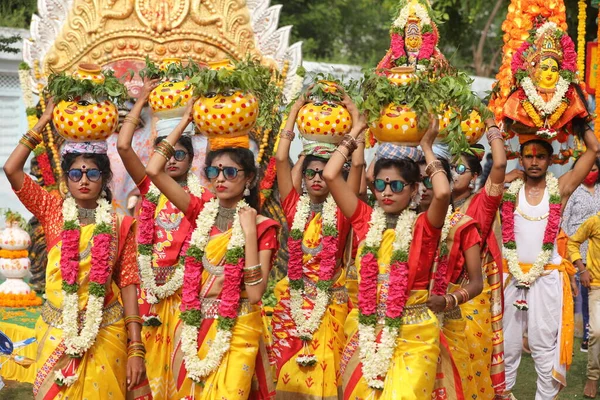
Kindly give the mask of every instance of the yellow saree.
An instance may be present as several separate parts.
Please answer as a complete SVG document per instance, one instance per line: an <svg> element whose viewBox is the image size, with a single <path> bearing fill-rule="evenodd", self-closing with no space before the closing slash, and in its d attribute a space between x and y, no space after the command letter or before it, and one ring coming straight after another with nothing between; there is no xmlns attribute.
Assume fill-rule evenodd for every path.
<svg viewBox="0 0 600 400"><path fill-rule="evenodd" d="M47 300L35 328L36 338L39 344L36 360L37 373L33 389L36 400L60 399L64 400L95 399L126 399L127 335L123 319L123 309L118 299L119 289L113 280L110 284L111 288L107 292L107 300L103 318L98 335L93 345L82 357L76 372L79 378L70 386L55 386L55 371L66 367L70 360L64 352L65 348L62 342L62 330L58 328L62 322L62 315L61 311L63 299L62 282L60 267L61 243L57 243L49 252L46 274L46 292ZM80 314L87 304L88 296L89 273L91 268L91 244L94 224L81 227L81 235L79 244L80 260L78 281L80 285L78 292Z"/></svg>
<svg viewBox="0 0 600 400"><path fill-rule="evenodd" d="M248 304L246 292L242 292L238 318L232 330L232 336L229 350L224 356L218 368L204 379L203 384L197 384L187 377L181 346L180 329L176 329L175 340L175 350L172 363L177 392L177 400L186 397L197 400L241 400L267 398L272 391L270 373L263 336L263 326L260 306ZM212 236L205 249L205 253L209 266L205 265L202 275L202 324L199 331L198 341L199 345L198 355L201 359L205 358L216 335L219 299L204 297L217 280L222 280L224 258L231 233L231 229L226 232Z"/></svg>
<svg viewBox="0 0 600 400"><path fill-rule="evenodd" d="M337 400L340 385L339 370L341 355L345 342L343 326L348 312L348 300L345 287L346 274L344 269L339 269L332 289L330 302L318 329L314 332L310 345L305 348L302 341L294 335L296 327L291 315L290 302L289 279L285 278L278 283L275 289L277 301L272 320L273 344L273 352L277 368L277 399L310 399ZM313 310L316 294L316 284L319 279L319 260L316 256L321 242L321 214L317 213L308 224L303 237L303 247L310 250L304 252L303 261L305 296L303 306L303 310ZM301 366L295 359L306 353L315 354L318 363L313 366Z"/></svg>
<svg viewBox="0 0 600 400"><path fill-rule="evenodd" d="M396 341L396 347L385 379L383 391L371 389L363 378L358 346L358 308L353 309L348 316L344 329L348 338L342 357L341 371L344 400L417 400L430 399L434 388L439 350L440 329L437 318L425 305L428 295L427 290L412 290L406 304L399 335ZM392 245L395 238L395 230L389 229L384 232L382 241L378 254L379 274L378 285L378 305L386 304L389 267L392 254ZM360 257L357 257L357 265L360 278ZM378 332L382 325L378 323ZM357 253L362 253L362 247Z"/></svg>

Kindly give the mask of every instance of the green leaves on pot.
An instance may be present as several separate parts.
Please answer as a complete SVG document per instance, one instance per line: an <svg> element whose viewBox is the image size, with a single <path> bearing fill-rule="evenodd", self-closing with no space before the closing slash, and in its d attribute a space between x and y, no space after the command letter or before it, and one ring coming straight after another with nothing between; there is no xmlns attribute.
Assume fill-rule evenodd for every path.
<svg viewBox="0 0 600 400"><path fill-rule="evenodd" d="M295 98L291 100L286 109L288 113L291 107L298 99L302 95L307 95L310 101L315 101L337 103L341 103L344 97L342 92L338 91L332 91L331 86L333 85L341 87L345 93L347 93L354 103L358 106L363 103L360 91L360 82L352 79L346 82L343 82L331 74L316 73L309 75L310 79L309 87L313 86L309 93L305 92L298 93ZM299 75L303 77L306 75Z"/></svg>
<svg viewBox="0 0 600 400"><path fill-rule="evenodd" d="M178 81L186 79L195 75L200 71L201 67L190 58L185 65L181 62L175 61L170 63L163 69L161 69L159 64L153 63L147 55L145 60L146 64L144 68L139 71L139 76L143 79L147 78L152 79L157 79L173 81Z"/></svg>
<svg viewBox="0 0 600 400"><path fill-rule="evenodd" d="M117 104L121 104L129 98L125 85L114 75L114 71L110 70L104 70L103 73L105 80L102 84L95 83L88 79L80 80L68 75L64 72L51 74L48 79L48 83L44 91L47 96L52 96L56 104L61 101L70 101L88 94L97 101L103 99L107 99Z"/></svg>

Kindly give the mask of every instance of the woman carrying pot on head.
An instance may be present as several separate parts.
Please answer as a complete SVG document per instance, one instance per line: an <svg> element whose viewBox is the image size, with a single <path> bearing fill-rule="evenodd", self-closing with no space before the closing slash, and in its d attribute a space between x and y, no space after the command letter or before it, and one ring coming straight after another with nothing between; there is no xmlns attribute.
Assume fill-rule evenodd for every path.
<svg viewBox="0 0 600 400"><path fill-rule="evenodd" d="M41 223L45 232L48 251L48 265L46 271L46 301L36 325L36 336L39 346L36 362L38 369L33 391L36 399L74 398L103 399L110 393L114 399L125 399L128 390L133 390L145 379L144 347L141 341L141 319L138 313L136 286L139 282L135 253L135 236L132 218L116 215L111 205L111 193L108 187L112 176L106 142L65 142L61 163L68 192L65 199L55 197L34 182L22 169L30 153L42 140L41 132L50 121L54 106L51 100L36 126L25 134L4 165L4 171L13 189L23 204Z"/></svg>
<svg viewBox="0 0 600 400"><path fill-rule="evenodd" d="M278 248L276 222L257 214L258 196L256 185L258 174L253 153L247 148L227 147L227 139L209 138L211 151L207 155L205 173L216 191L216 198L209 200L185 191L178 182L165 171L165 163L175 155L175 146L187 125L191 122L193 102L189 102L180 124L158 144L145 171L155 186L180 210L191 225L183 248L186 254L183 280L180 322L181 326L175 339L175 349L172 366L179 398L202 399L247 399L250 394L261 399L271 395L270 386L269 363L264 361L264 345L262 341L262 321L259 303L266 289L272 259Z"/></svg>
<svg viewBox="0 0 600 400"><path fill-rule="evenodd" d="M175 329L178 325L184 269L183 245L191 225L184 215L150 180L146 174L145 167L132 147L133 136L136 128L139 124L142 110L148 101L148 97L160 81L146 79L140 94L133 108L126 117L118 137L117 149L127 171L137 186L142 196L142 204L138 218L138 247L137 256L141 279L140 312L143 319L142 336L147 352L148 377L154 400L177 399L171 362L174 350ZM194 150L190 136L182 134L174 145L174 153L164 166L165 173L178 183L186 193L191 193L207 201L212 198L212 194L201 186L199 178L191 172ZM162 136L155 139L155 147L166 137Z"/></svg>
<svg viewBox="0 0 600 400"><path fill-rule="evenodd" d="M359 275L358 308L351 311L346 321L345 330L348 339L342 357L341 373L344 398L368 398L381 399L404 398L430 398L434 388L439 346L439 326L436 316L427 308L428 286L433 260L450 199L450 188L442 166L432 151L432 144L438 132L437 118L432 118L432 123L420 142L428 165L427 174L431 177L434 193L432 203L428 211L419 215L408 206L417 194L419 178L418 166L411 160L378 159L375 166L373 183L377 204L372 208L358 199L341 176L341 170L346 158L356 147L355 140L366 124L356 108L352 108L352 117L355 122L351 132L340 144L325 168L324 177L333 196L345 216L349 218L361 243L356 262Z"/></svg>
<svg viewBox="0 0 600 400"><path fill-rule="evenodd" d="M430 296L427 304L433 312L443 315L442 323L441 350L439 361L435 393L445 393L449 399L468 399L477 397L478 389L474 384L474 377L471 369L470 350L465 334L466 319L462 315L459 305L480 294L483 284L480 255L480 247L481 239L477 223L472 218L454 210L452 203L448 210L442 231L430 287ZM425 174L426 164L419 163L423 193L419 207L421 211L426 211L430 206L433 194L431 179ZM438 157L444 168L450 184L452 179L449 161L442 157Z"/></svg>
<svg viewBox="0 0 600 400"><path fill-rule="evenodd" d="M292 106L285 126L281 133L276 156L278 185L283 207L290 230L288 245L289 254L288 277L279 282L275 290L277 301L272 320L273 336L273 349L277 370L277 399L337 399L340 384L339 375L340 355L345 343L343 327L348 311L348 298L345 286L347 273L341 264L350 228L349 219L342 214L329 190L322 173L336 146L331 144L314 142L305 146L304 155L301 159L302 186L306 188L306 193L299 193L294 187L293 173L289 163L289 150L295 135L293 131L298 113L307 100L302 95ZM363 169L359 168L354 171L360 176ZM344 102L351 102L346 95Z"/></svg>
<svg viewBox="0 0 600 400"><path fill-rule="evenodd" d="M493 161L491 171L483 188L475 193L476 178L481 174L481 166L479 158L475 155L481 148L474 148L472 153L463 153L458 162L452 167L455 174L452 194L455 211L465 214L478 223L482 239L481 250L483 281L483 289L480 295L461 305L461 314L467 320L465 333L470 347L470 356L474 380L479 391L479 397L483 399L492 399L497 395L502 395L505 390L504 367L504 351L502 327L503 293L502 270L502 256L493 227L504 190L506 156L502 134L492 120L486 120L487 130L486 135L492 154Z"/></svg>

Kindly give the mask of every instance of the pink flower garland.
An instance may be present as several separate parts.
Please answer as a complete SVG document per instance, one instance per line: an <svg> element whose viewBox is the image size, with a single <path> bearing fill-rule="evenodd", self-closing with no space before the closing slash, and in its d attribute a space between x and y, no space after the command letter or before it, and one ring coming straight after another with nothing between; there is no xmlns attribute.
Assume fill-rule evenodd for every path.
<svg viewBox="0 0 600 400"><path fill-rule="evenodd" d="M514 219L515 203L511 201L503 201L501 206L502 224L502 235L504 244L515 241L514 224Z"/></svg>
<svg viewBox="0 0 600 400"><path fill-rule="evenodd" d="M182 312L192 310L200 310L201 306L199 295L201 287L203 268L202 261L188 255L185 260L185 268L184 279L182 287L182 299L180 308Z"/></svg>
<svg viewBox="0 0 600 400"><path fill-rule="evenodd" d="M434 52L437 41L437 36L432 32L428 32L422 35L422 43L416 60L427 60L431 58Z"/></svg>
<svg viewBox="0 0 600 400"><path fill-rule="evenodd" d="M550 210L547 224L546 229L544 234L543 245L548 245L549 244L553 246L555 241L558 234L560 223L560 214L561 204L550 204Z"/></svg>
<svg viewBox="0 0 600 400"><path fill-rule="evenodd" d="M80 231L79 227L76 229L63 229L61 233L62 244L61 249L60 268L63 281L70 285L77 285L77 280L79 268L79 249Z"/></svg>
<svg viewBox="0 0 600 400"><path fill-rule="evenodd" d="M303 271L303 265L302 260L303 256L302 245L302 239L294 239L291 235L288 239L288 250L289 254L288 267L288 276L289 280L298 280L302 279Z"/></svg>
<svg viewBox="0 0 600 400"><path fill-rule="evenodd" d="M358 296L358 306L361 314L365 316L375 315L377 308L377 280L379 269L376 256L372 252L368 252L362 256L360 268L360 278Z"/></svg>
<svg viewBox="0 0 600 400"><path fill-rule="evenodd" d="M528 41L524 41L512 58L511 63L511 70L513 75L522 70L526 70L527 68L525 64L524 53L528 50L531 45Z"/></svg>
<svg viewBox="0 0 600 400"><path fill-rule="evenodd" d="M144 196L141 207L141 210L138 219L138 245L153 245L154 235L155 231L154 216L158 205L148 200L146 196Z"/></svg>
<svg viewBox="0 0 600 400"><path fill-rule="evenodd" d="M330 236L324 236L322 240L323 245L323 249L321 253L321 261L319 265L319 281L331 281L335 273L336 261L336 255L338 247L338 241L336 237Z"/></svg>
<svg viewBox="0 0 600 400"><path fill-rule="evenodd" d="M111 272L110 257L110 248L113 237L111 234L105 233L99 233L94 235L93 240L93 245L91 251L92 259L91 261L92 267L90 271L90 281L98 284L103 285L107 282Z"/></svg>
<svg viewBox="0 0 600 400"><path fill-rule="evenodd" d="M224 266L224 281L221 296L221 301L219 305L219 316L232 319L236 319L237 317L241 294L241 286L243 275L243 269L245 265L245 261L243 257L238 259L237 264L232 264L226 263Z"/></svg>
<svg viewBox="0 0 600 400"><path fill-rule="evenodd" d="M442 296L446 294L449 281L447 277L448 267L448 255L443 255L445 256L441 256L436 260L438 263L437 269L434 278L434 286L432 290L432 294Z"/></svg>
<svg viewBox="0 0 600 400"><path fill-rule="evenodd" d="M561 66L562 69L570 71L574 73L577 71L577 55L575 50L575 46L569 35L565 33L561 37L560 41L563 53L563 60Z"/></svg>
<svg viewBox="0 0 600 400"><path fill-rule="evenodd" d="M408 262L402 262L396 261L391 266L388 296L386 305L386 317L396 319L402 317L405 305L408 299ZM376 288L377 277L375 277L375 286Z"/></svg>
<svg viewBox="0 0 600 400"><path fill-rule="evenodd" d="M390 49L391 47L392 56L396 59L400 58L401 57L406 56L405 47L404 49L405 42L404 44L404 39L401 34L395 33L391 35L391 42Z"/></svg>

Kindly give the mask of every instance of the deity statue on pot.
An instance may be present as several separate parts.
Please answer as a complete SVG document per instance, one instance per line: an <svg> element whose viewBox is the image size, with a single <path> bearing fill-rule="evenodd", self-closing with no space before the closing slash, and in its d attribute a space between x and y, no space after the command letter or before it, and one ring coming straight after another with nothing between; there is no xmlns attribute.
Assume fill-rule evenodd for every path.
<svg viewBox="0 0 600 400"><path fill-rule="evenodd" d="M557 140L561 145L561 151L553 161L565 164L571 154L568 143L570 137L584 131L584 126L590 117L585 101L585 97L579 85L577 74L577 57L574 45L568 34L560 29L552 22L545 22L532 31L529 37L512 57L511 67L513 78L513 91L503 107L503 117L508 140L517 135L521 144L533 139L541 139L551 142Z"/></svg>

